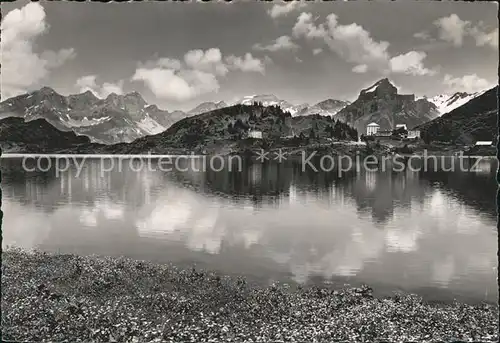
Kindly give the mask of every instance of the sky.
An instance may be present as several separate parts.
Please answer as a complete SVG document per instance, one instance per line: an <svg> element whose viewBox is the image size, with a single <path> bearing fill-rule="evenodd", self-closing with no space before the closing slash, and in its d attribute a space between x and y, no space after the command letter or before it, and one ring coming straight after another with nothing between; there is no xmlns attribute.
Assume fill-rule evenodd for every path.
<svg viewBox="0 0 500 343"><path fill-rule="evenodd" d="M235 101L247 95L273 94L294 104L313 104L328 98L353 101L362 89L385 77L389 78L402 93L431 96L459 91L474 92L492 87L498 83L498 5L493 2L413 1L331 2L282 1L266 2L247 0L192 2L163 2L107 3L83 2L27 2L2 3L1 42L1 87L2 100L46 85L65 95L91 90L98 97L105 97L111 93L123 94L134 91L141 93L147 102L168 110L188 110L205 101Z"/></svg>

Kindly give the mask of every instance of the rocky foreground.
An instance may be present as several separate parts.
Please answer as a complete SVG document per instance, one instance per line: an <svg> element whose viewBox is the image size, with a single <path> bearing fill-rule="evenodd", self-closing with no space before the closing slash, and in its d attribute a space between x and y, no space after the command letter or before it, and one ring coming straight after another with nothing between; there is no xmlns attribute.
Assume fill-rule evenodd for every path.
<svg viewBox="0 0 500 343"><path fill-rule="evenodd" d="M87 257L30 252L10 248L2 253L2 340L29 341L101 341L112 342L251 341L255 342L286 341L330 342L335 341L472 341L498 341L498 306L483 304L474 306L457 303L446 305L431 305L414 295L396 295L389 299L372 298L370 287L340 289L312 288L293 290L285 285L275 285L264 288L249 285L244 279L227 277L199 270L183 270L170 265L161 265L123 258Z"/></svg>

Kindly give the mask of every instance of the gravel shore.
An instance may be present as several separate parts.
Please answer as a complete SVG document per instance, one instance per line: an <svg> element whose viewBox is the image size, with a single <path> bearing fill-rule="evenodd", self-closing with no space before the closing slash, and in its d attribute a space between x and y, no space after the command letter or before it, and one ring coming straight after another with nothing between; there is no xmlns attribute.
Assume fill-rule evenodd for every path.
<svg viewBox="0 0 500 343"><path fill-rule="evenodd" d="M244 279L219 275L215 273L122 258L47 254L10 248L2 253L2 340L78 342L85 341L125 342L242 341L254 342L299 341L303 342L362 341L427 341L474 341L489 342L498 341L498 306L479 304L474 306L458 303L446 305L427 304L416 295L398 295L385 299L374 298L368 286L335 290L313 287L293 290L284 284L261 287L250 286Z"/></svg>

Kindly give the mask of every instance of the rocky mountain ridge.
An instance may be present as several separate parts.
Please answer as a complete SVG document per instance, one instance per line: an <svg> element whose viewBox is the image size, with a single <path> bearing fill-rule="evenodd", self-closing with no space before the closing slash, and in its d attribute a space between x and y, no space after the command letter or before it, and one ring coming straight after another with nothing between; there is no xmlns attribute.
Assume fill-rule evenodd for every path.
<svg viewBox="0 0 500 343"><path fill-rule="evenodd" d="M357 128L359 132L365 132L367 124L374 122L380 125L382 130L391 130L398 124L406 124L408 128L411 128L431 120L439 116L437 106L425 99L416 99L414 94L399 94L397 88L386 78L380 80L368 88L361 90L357 99L343 108L336 114L336 118Z"/></svg>

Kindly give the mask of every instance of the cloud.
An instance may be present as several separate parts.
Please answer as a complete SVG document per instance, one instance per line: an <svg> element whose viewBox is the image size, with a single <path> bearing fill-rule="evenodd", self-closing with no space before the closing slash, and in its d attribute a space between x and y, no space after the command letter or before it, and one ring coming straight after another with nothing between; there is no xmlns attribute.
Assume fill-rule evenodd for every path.
<svg viewBox="0 0 500 343"><path fill-rule="evenodd" d="M421 31L423 32L418 32L413 35L415 38L430 42L433 42L437 40L431 36L428 31Z"/></svg>
<svg viewBox="0 0 500 343"><path fill-rule="evenodd" d="M447 86L451 91L458 92L465 92L472 93L478 91L484 90L494 86L494 84L485 79L481 78L476 74L471 74L460 77L454 77L448 74L444 76L443 84Z"/></svg>
<svg viewBox="0 0 500 343"><path fill-rule="evenodd" d="M268 10L268 14L274 19L275 19L281 16L285 16L295 10L301 9L302 8L306 6L305 2L293 1L287 4L281 5L275 5L270 9Z"/></svg>
<svg viewBox="0 0 500 343"><path fill-rule="evenodd" d="M307 13L303 12L299 16L292 30L292 35L297 38L304 37L309 39L316 38L325 38L327 34L323 24L315 25L313 18L311 13Z"/></svg>
<svg viewBox="0 0 500 343"><path fill-rule="evenodd" d="M167 99L178 101L183 101L191 99L202 94L208 93L213 91L217 92L220 87L216 77L212 74L196 70L182 70L178 72L172 69L166 69L159 66L158 68L149 69L141 68L137 69L131 80L134 81L143 81L148 87L157 97Z"/></svg>
<svg viewBox="0 0 500 343"><path fill-rule="evenodd" d="M45 51L40 54L34 52L33 47L35 39L49 30L44 9L39 3L29 3L21 8L10 11L6 14L1 23L1 38L0 47L2 52L0 56L0 62L2 66L2 97L3 99L21 94L32 88L36 87L49 73L51 69L57 68L76 55L73 48L63 49L57 52L51 51Z"/></svg>
<svg viewBox="0 0 500 343"><path fill-rule="evenodd" d="M164 67L168 69L179 70L181 69L181 61L177 60L178 59L165 58L161 58L157 60L158 67L159 66Z"/></svg>
<svg viewBox="0 0 500 343"><path fill-rule="evenodd" d="M469 34L475 39L477 47L478 46L489 46L495 49L498 49L499 31L498 27L488 33L484 32L477 26L470 29Z"/></svg>
<svg viewBox="0 0 500 343"><path fill-rule="evenodd" d="M463 45L465 37L472 37L475 41L477 46L488 46L494 49L498 49L498 28L495 28L488 32L481 21L474 25L469 21L463 20L456 14L452 14L449 16L440 18L433 23L438 29L438 38L444 41L451 42L454 46L459 47ZM426 33L421 33L423 38L425 35L430 36ZM420 33L413 36L420 36ZM429 39L433 38L427 37Z"/></svg>
<svg viewBox="0 0 500 343"><path fill-rule="evenodd" d="M233 55L226 57L226 62L229 68L233 70L239 70L245 72L258 72L264 75L265 71L264 63L259 59L253 57L250 53L246 53L243 57L238 57Z"/></svg>
<svg viewBox="0 0 500 343"><path fill-rule="evenodd" d="M322 39L330 49L347 61L353 63L360 65L366 65L368 69L373 69L382 70L387 69L389 57L387 50L389 43L384 41L377 42L371 37L370 33L361 26L355 23L344 25L338 24L338 17L333 13L327 16L325 23L318 25L314 23L311 13L302 13L298 18L292 32L295 37L304 37L309 39L318 38Z"/></svg>
<svg viewBox="0 0 500 343"><path fill-rule="evenodd" d="M440 39L453 43L453 45L458 46L462 46L464 35L465 37L467 27L470 25L470 22L461 20L456 14L452 14L449 16L440 18L433 23L438 27L439 31L438 34Z"/></svg>
<svg viewBox="0 0 500 343"><path fill-rule="evenodd" d="M299 46L293 42L289 36L284 35L279 37L272 43L264 46L260 44L255 44L252 49L264 51L269 51L273 52L281 50L295 50L299 48Z"/></svg>
<svg viewBox="0 0 500 343"><path fill-rule="evenodd" d="M365 64L360 64L362 65L358 65L352 68L352 71L356 73L363 73L367 72L368 68L369 67Z"/></svg>
<svg viewBox="0 0 500 343"><path fill-rule="evenodd" d="M323 52L323 49L319 48L315 48L317 49L313 49L313 55L317 55Z"/></svg>
<svg viewBox="0 0 500 343"><path fill-rule="evenodd" d="M183 61L165 57L139 64L130 81L141 81L151 90L156 97L180 102L189 100L201 95L213 92L217 92L220 88L219 77L224 77L231 71L255 72L264 73L266 61L254 58L249 52L242 57L232 55L224 57L218 47L205 50L197 49L188 51L184 56Z"/></svg>
<svg viewBox="0 0 500 343"><path fill-rule="evenodd" d="M47 68L56 68L61 66L67 61L75 58L76 56L75 50L72 47L67 49L62 49L57 52L51 51L46 51L42 52L41 57L46 63Z"/></svg>
<svg viewBox="0 0 500 343"><path fill-rule="evenodd" d="M222 54L218 48L212 48L205 51L200 49L192 50L186 53L184 57L184 60L187 66L192 69L197 70L208 72L223 76L227 74L228 70L224 64L222 60Z"/></svg>
<svg viewBox="0 0 500 343"><path fill-rule="evenodd" d="M96 97L101 98L106 98L109 94L114 93L119 95L123 94L123 80L121 80L116 83L112 83L106 82L99 86L96 81L97 77L96 75L88 75L79 78L76 82L76 86L78 87L80 92L91 91Z"/></svg>
<svg viewBox="0 0 500 343"><path fill-rule="evenodd" d="M436 71L428 69L424 67L423 62L427 55L425 52L417 51L410 51L410 52L396 56L390 59L390 67L392 72L405 74L417 76L428 75L435 75Z"/></svg>
<svg viewBox="0 0 500 343"><path fill-rule="evenodd" d="M435 72L428 69L423 66L423 60L427 55L422 52L411 51L402 55L391 57L388 51L389 43L385 41L378 41L373 38L370 33L357 23L345 24L347 25L339 24L337 15L333 14L328 15L325 22L321 24L316 24L311 13L301 13L298 18L292 30L292 35L297 38L302 37L309 39L317 39L321 40L334 52L346 61L356 65L351 70L356 73L364 73L370 70L377 71L386 74L391 72L396 73L402 73L414 75L430 75Z"/></svg>

